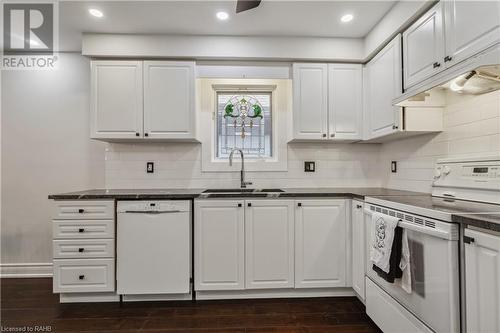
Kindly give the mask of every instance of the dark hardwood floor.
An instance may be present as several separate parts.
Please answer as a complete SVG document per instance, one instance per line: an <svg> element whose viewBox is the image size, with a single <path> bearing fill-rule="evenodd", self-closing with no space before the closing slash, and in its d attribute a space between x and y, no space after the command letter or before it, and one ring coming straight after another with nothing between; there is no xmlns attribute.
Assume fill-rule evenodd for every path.
<svg viewBox="0 0 500 333"><path fill-rule="evenodd" d="M356 333L381 332L365 314L363 305L355 298L348 297L336 298L284 299L178 302L158 302L106 303L59 304L58 295L52 294L52 281L49 277L32 279L1 279L1 318L2 332L14 327L30 329L34 332L42 332L41 328L46 327L52 332L223 332L323 332Z"/></svg>

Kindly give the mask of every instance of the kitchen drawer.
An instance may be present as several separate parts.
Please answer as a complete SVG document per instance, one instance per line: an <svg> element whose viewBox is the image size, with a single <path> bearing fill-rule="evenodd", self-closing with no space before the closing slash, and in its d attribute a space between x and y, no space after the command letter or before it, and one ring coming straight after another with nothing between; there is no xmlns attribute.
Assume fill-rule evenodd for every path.
<svg viewBox="0 0 500 333"><path fill-rule="evenodd" d="M103 292L115 290L115 263L114 259L54 259L54 265L53 288L53 293L80 292Z"/></svg>
<svg viewBox="0 0 500 333"><path fill-rule="evenodd" d="M53 219L114 219L115 216L114 201L108 201L100 200L94 201L79 200L75 201L55 201L53 204L53 214L52 212Z"/></svg>
<svg viewBox="0 0 500 333"><path fill-rule="evenodd" d="M53 220L53 239L75 239L114 238L115 236L115 224L114 220Z"/></svg>
<svg viewBox="0 0 500 333"><path fill-rule="evenodd" d="M114 239L84 239L78 240L53 240L53 257L56 258L114 258L115 250L115 243Z"/></svg>

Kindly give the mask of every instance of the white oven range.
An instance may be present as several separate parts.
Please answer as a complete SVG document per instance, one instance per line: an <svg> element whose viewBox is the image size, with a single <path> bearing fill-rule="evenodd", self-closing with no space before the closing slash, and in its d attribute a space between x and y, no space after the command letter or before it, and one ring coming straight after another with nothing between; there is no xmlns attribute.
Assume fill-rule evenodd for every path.
<svg viewBox="0 0 500 333"><path fill-rule="evenodd" d="M374 198L370 197L365 198L365 221L366 281L366 312L385 333L416 332L434 332L443 333L463 331L464 324L461 320L460 293L462 279L460 269L461 257L460 226L452 222L452 214L461 212L474 213L500 212L500 156L489 156L488 157L461 159L442 159L436 163L432 196L423 196ZM372 264L369 259L369 250L373 241L371 216L373 212L399 218L398 226L407 230L411 259L412 291L409 295L396 283L390 283L381 278L372 268Z"/></svg>

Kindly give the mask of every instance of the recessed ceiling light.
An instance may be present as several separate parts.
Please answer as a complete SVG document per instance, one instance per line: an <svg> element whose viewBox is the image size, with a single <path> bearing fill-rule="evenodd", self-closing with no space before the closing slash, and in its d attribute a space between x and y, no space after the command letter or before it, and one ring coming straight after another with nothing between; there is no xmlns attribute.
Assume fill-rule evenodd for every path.
<svg viewBox="0 0 500 333"><path fill-rule="evenodd" d="M92 9L89 9L89 13L93 16L98 18L102 18L104 16L102 11L99 10L94 8L90 8Z"/></svg>
<svg viewBox="0 0 500 333"><path fill-rule="evenodd" d="M352 21L352 19L355 17L351 14L346 14L341 17L341 22L346 23Z"/></svg>
<svg viewBox="0 0 500 333"><path fill-rule="evenodd" d="M228 13L223 11L216 13L216 17L220 20L227 20L229 17Z"/></svg>

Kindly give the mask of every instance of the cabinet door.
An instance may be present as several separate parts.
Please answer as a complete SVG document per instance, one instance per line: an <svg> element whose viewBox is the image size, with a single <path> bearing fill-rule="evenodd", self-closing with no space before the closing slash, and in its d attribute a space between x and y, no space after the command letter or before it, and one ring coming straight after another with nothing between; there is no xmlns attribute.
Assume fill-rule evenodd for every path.
<svg viewBox="0 0 500 333"><path fill-rule="evenodd" d="M428 78L442 70L444 67L444 40L442 2L439 2L423 16L403 33L404 79L404 86L406 89Z"/></svg>
<svg viewBox="0 0 500 333"><path fill-rule="evenodd" d="M195 290L244 290L244 215L243 200L201 200L195 202Z"/></svg>
<svg viewBox="0 0 500 333"><path fill-rule="evenodd" d="M296 205L295 228L295 288L304 288L346 287L346 256L347 252L346 211L345 200L299 200Z"/></svg>
<svg viewBox="0 0 500 333"><path fill-rule="evenodd" d="M500 41L500 1L469 1L451 0L449 1L444 1L445 21L446 56L451 57L451 61L447 61L447 67L464 60L475 54Z"/></svg>
<svg viewBox="0 0 500 333"><path fill-rule="evenodd" d="M142 61L105 61L92 61L91 66L91 138L102 139L122 139L142 137L143 121Z"/></svg>
<svg viewBox="0 0 500 333"><path fill-rule="evenodd" d="M294 139L310 139L315 140L322 139L326 139L327 133L327 117L328 107L327 102L328 98L327 79L327 64L307 64L295 63L293 66L293 119Z"/></svg>
<svg viewBox="0 0 500 333"><path fill-rule="evenodd" d="M195 139L195 85L194 62L154 61L144 61L144 135L150 138L171 139Z"/></svg>
<svg viewBox="0 0 500 333"><path fill-rule="evenodd" d="M279 288L294 288L294 217L293 200L254 200L252 201L246 201L247 205L245 212L246 273L246 289Z"/></svg>
<svg viewBox="0 0 500 333"><path fill-rule="evenodd" d="M330 139L357 140L362 138L362 65L356 64L330 64L328 67L328 89L329 111L328 116L329 126L328 135Z"/></svg>
<svg viewBox="0 0 500 333"><path fill-rule="evenodd" d="M351 220L352 228L352 284L353 288L360 298L364 300L365 298L365 256L364 227L364 223L363 202L354 200L352 202Z"/></svg>
<svg viewBox="0 0 500 333"><path fill-rule="evenodd" d="M366 77L367 98L366 109L368 125L368 139L380 137L396 132L399 128L400 108L392 105L392 100L401 94L402 90L401 41L401 35L398 35L384 48L367 64Z"/></svg>
<svg viewBox="0 0 500 333"><path fill-rule="evenodd" d="M465 229L465 236L473 238L473 241L469 244L465 244L465 272L466 298L465 302L466 310L466 331L472 333L500 332L500 236L488 234L473 230Z"/></svg>

